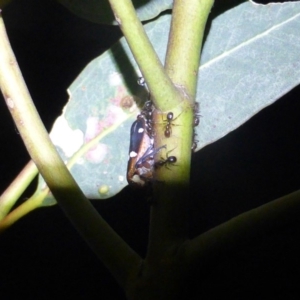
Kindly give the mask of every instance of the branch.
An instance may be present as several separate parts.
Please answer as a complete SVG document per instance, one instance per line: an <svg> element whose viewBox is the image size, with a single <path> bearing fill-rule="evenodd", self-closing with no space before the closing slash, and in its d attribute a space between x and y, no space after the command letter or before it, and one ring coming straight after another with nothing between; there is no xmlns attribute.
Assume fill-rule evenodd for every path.
<svg viewBox="0 0 300 300"><path fill-rule="evenodd" d="M165 111L175 106L181 102L181 98L169 77L167 75L150 41L143 28L143 26L137 16L134 8L130 0L109 0L116 19L124 35L136 61L146 81L150 91L152 100L158 110Z"/></svg>
<svg viewBox="0 0 300 300"><path fill-rule="evenodd" d="M208 231L194 239L187 242L184 248L185 259L191 268L198 267L204 263L217 259L221 259L229 251L254 239L263 237L268 235L268 233L285 223L290 222L299 218L300 200L300 190L299 190L244 213Z"/></svg>
<svg viewBox="0 0 300 300"><path fill-rule="evenodd" d="M45 188L44 190L35 192L32 196L16 208L0 221L0 234L1 234L10 227L21 218L30 212L40 207L41 206L44 199L47 195L49 193L49 189Z"/></svg>
<svg viewBox="0 0 300 300"><path fill-rule="evenodd" d="M29 161L29 162L20 173L14 180L1 196L0 199L0 221L8 214L11 209L15 204L21 195L25 190L38 173L37 169L33 161Z"/></svg>
<svg viewBox="0 0 300 300"><path fill-rule="evenodd" d="M174 116L173 121L169 123L172 132L169 138L165 138L166 119L166 115L154 114L155 134L155 147L160 147L166 145L166 152L156 155L165 159L169 156L175 156L177 160L176 164L163 166L155 172L154 204L152 205L150 225L149 244L149 258L153 255L154 257L172 244L178 245L187 238L187 210L189 195L189 189L191 154L191 149L193 141L193 119L194 117L193 104L195 100L195 95L200 56L204 29L211 8L213 4L213 0L193 0L189 1L183 0L175 0L174 5L172 19L172 23L166 61L166 69L169 75L176 85L181 90L184 101L171 111Z"/></svg>
<svg viewBox="0 0 300 300"><path fill-rule="evenodd" d="M63 210L74 226L81 235L114 276L120 285L124 287L133 269L138 270L140 263L140 258L111 228L101 217L84 195L73 178L58 154L47 133L32 101L20 71L7 37L4 24L0 15L0 84L5 101L10 112L27 149L30 155L54 196Z"/></svg>
<svg viewBox="0 0 300 300"><path fill-rule="evenodd" d="M168 74L176 86L184 87L185 92L191 100L195 99L198 72L204 32L206 23L210 12L214 2L214 0L204 0L206 1L192 0L188 1L184 0L174 0L173 14L165 65L165 68Z"/></svg>

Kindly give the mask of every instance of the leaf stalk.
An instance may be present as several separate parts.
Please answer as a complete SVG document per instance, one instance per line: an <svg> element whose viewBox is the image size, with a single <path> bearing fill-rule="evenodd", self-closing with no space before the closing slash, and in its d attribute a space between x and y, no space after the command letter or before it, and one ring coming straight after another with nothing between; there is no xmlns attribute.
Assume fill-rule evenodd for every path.
<svg viewBox="0 0 300 300"><path fill-rule="evenodd" d="M116 19L126 39L136 61L145 79L150 92L151 96L156 108L161 111L166 111L169 107L174 107L182 101L181 97L176 88L167 74L154 49L148 37L145 32L142 24L138 18L134 8L130 0L109 0Z"/></svg>

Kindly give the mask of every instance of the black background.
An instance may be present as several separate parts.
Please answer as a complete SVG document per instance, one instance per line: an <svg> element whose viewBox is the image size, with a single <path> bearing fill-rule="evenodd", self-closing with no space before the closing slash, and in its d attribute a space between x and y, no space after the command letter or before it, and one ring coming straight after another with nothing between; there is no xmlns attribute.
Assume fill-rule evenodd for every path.
<svg viewBox="0 0 300 300"><path fill-rule="evenodd" d="M260 112L244 125L217 142L206 147L194 155L192 174L192 198L190 202L190 236L195 236L243 212L296 190L300 187L299 177L300 88L297 87L273 105ZM0 237L0 293L2 299L22 298L35 299L51 299L55 297L66 297L78 299L124 299L124 295L112 277L77 234L58 206L36 210L22 219ZM89 61L98 55L120 36L119 29L95 24L79 19L57 3L47 0L19 0L4 9L3 15L12 46L32 96L43 120L49 130L67 100L66 89ZM215 264L196 279L198 290L194 299L215 299L221 296L242 299L252 298L299 299L299 241L300 226L295 219L289 224L284 226L232 253L219 263ZM124 239L141 255L145 254L147 242L149 208L144 199L126 188L117 196L104 202L98 201L93 202L99 212ZM0 182L0 193L10 183L27 162L29 157L2 100L0 136L1 145Z"/></svg>

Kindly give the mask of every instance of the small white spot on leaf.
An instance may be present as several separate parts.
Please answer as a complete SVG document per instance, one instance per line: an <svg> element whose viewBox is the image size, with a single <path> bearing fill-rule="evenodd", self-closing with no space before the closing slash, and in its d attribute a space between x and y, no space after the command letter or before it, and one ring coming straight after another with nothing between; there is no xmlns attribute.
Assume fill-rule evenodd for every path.
<svg viewBox="0 0 300 300"><path fill-rule="evenodd" d="M117 86L121 84L122 80L122 75L120 73L114 72L115 73L111 73L109 77L109 84L112 86Z"/></svg>
<svg viewBox="0 0 300 300"><path fill-rule="evenodd" d="M89 151L87 152L86 157L87 160L93 163L100 163L104 159L108 152L108 150L107 145L103 144L98 144L98 145Z"/></svg>
<svg viewBox="0 0 300 300"><path fill-rule="evenodd" d="M62 115L56 119L50 134L50 137L53 143L61 148L66 156L70 157L82 146L83 142L83 133L79 129L73 130L70 128L68 123L64 116Z"/></svg>
<svg viewBox="0 0 300 300"><path fill-rule="evenodd" d="M87 122L86 120L86 125L85 140L88 141L92 139L99 134L101 124L99 124L99 121L97 117L88 117Z"/></svg>

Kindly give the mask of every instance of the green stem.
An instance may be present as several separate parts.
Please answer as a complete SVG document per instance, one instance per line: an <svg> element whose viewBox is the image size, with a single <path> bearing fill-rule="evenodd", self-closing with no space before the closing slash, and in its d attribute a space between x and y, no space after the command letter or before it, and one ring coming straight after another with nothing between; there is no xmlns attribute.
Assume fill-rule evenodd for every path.
<svg viewBox="0 0 300 300"><path fill-rule="evenodd" d="M194 101L196 92L198 71L199 67L201 51L205 26L210 12L214 2L214 0L189 0L188 2L185 0L175 0L174 2L171 27L167 52L165 66L166 71L174 83L183 90L183 94L187 95L188 98Z"/></svg>
<svg viewBox="0 0 300 300"><path fill-rule="evenodd" d="M136 61L146 81L156 108L162 111L166 111L181 102L181 98L177 90L168 76L167 76L162 64L159 59L145 32L141 23L137 16L134 8L130 0L109 0L116 19L119 24Z"/></svg>
<svg viewBox="0 0 300 300"><path fill-rule="evenodd" d="M45 128L32 101L20 71L15 57L9 43L2 17L0 15L0 84L5 101L10 112L27 149L30 155L54 196L61 207L74 226L97 255L104 263L117 280L121 286L125 286L131 275L132 269L138 269L140 264L140 258L111 228L102 218L84 195L73 178L60 157L51 141Z"/></svg>
<svg viewBox="0 0 300 300"><path fill-rule="evenodd" d="M213 1L211 0L193 0L189 1L181 0L175 0L173 8L172 23L166 61L166 69L169 75L176 85L181 89L184 100L182 103L172 110L174 117L173 121L169 124L172 129L171 137L166 138L164 133L166 126L166 117L154 114L155 134L155 147L166 145L168 154L164 153L163 159L171 155L177 158L176 164L160 168L156 171L155 176L154 203L151 210L148 259L157 257L158 253L172 245L175 247L181 244L187 237L187 201L189 197L189 182L193 128L193 104L195 100L195 95L202 42L205 26Z"/></svg>
<svg viewBox="0 0 300 300"><path fill-rule="evenodd" d="M17 221L21 218L23 217L30 212L41 206L41 204L46 196L48 194L49 190L47 187L46 189L42 191L38 191L31 197L23 203L20 205L4 218L0 221L0 234L2 233L15 223Z"/></svg>
<svg viewBox="0 0 300 300"><path fill-rule="evenodd" d="M33 161L30 161L24 169L2 195L0 198L0 221L7 215L11 208L16 202L20 196L33 179L38 173L38 171ZM119 120L87 143L82 146L69 160L66 165L69 171L79 159L102 139L121 125L124 121L132 116L131 114L127 114L125 117ZM33 209L43 206L43 201L38 201L39 205L33 206L31 203L25 204L31 200L31 198L23 203L18 212L11 217L14 221L6 224L14 224L17 220L17 216L22 217ZM48 193L43 193L45 198L50 190L47 188ZM6 225L5 228L9 228Z"/></svg>
<svg viewBox="0 0 300 300"><path fill-rule="evenodd" d="M204 263L208 263L217 259L222 259L229 251L247 243L251 243L254 239L263 238L267 236L271 232L285 224L290 224L299 218L300 200L300 190L298 190L261 206L246 212L208 231L192 240L187 242L183 248L183 252L187 263L192 269L195 265L199 269Z"/></svg>
<svg viewBox="0 0 300 300"><path fill-rule="evenodd" d="M0 197L0 221L8 214L11 209L15 204L21 195L25 190L38 173L38 171L33 161L30 161L24 168Z"/></svg>

